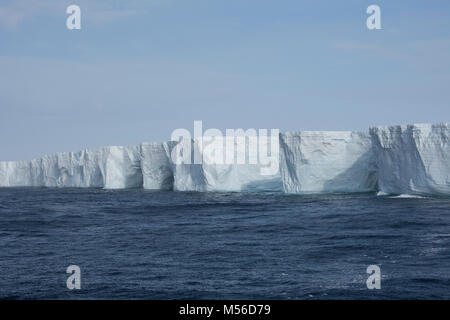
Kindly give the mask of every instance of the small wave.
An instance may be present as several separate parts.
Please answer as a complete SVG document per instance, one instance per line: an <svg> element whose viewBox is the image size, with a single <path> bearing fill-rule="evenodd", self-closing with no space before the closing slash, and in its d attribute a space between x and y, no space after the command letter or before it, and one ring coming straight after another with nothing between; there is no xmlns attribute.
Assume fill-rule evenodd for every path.
<svg viewBox="0 0 450 320"><path fill-rule="evenodd" d="M397 196L388 197L394 199L402 199L411 198L422 199L427 197L425 197L416 195L406 194L401 194Z"/></svg>

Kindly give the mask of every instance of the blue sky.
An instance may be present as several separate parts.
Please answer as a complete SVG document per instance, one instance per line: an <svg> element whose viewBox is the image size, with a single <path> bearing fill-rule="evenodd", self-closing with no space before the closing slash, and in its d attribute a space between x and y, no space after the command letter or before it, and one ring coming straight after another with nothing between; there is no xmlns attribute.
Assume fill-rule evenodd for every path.
<svg viewBox="0 0 450 320"><path fill-rule="evenodd" d="M276 128L282 131L305 130L361 130L373 125L450 121L450 1L378 1L348 0L344 1L254 0L69 0L0 0L0 160L30 159L44 154L110 145L131 145L146 141L168 141L173 130L179 128L192 129L194 120L202 120L205 128ZM366 9L371 3L381 6L382 30L369 31L366 27ZM80 5L82 13L82 30L67 30L65 23L67 18L66 7L71 4Z"/></svg>

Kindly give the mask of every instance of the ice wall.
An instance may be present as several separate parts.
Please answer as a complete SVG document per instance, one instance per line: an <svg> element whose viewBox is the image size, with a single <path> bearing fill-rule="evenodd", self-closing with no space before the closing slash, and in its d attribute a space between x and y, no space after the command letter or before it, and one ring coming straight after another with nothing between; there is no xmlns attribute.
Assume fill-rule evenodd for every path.
<svg viewBox="0 0 450 320"><path fill-rule="evenodd" d="M172 190L174 185L173 166L171 160L171 152L176 143L174 142L165 142L163 143L142 143L140 146L140 151L141 167L143 179L143 188L151 190Z"/></svg>
<svg viewBox="0 0 450 320"><path fill-rule="evenodd" d="M207 147L204 141L200 142L196 140L191 141L191 152L190 154L191 164L178 164L174 165L174 190L179 191L278 191L282 189L281 177L278 170L273 174L265 174L261 169L269 166L258 158L260 146L258 142L252 144L248 138L243 140L237 139L233 139L227 143L232 143L233 147L230 149L226 147L227 140L223 139L223 154L215 155L217 154L207 152ZM227 162L227 152L232 152L232 157L233 161ZM195 154L201 159L200 163L195 163Z"/></svg>
<svg viewBox="0 0 450 320"><path fill-rule="evenodd" d="M450 194L450 124L418 124L403 126L388 126L372 127L370 131L377 160L378 168L379 191L390 194Z"/></svg>
<svg viewBox="0 0 450 320"><path fill-rule="evenodd" d="M103 179L103 187L107 189L143 188L143 177L141 167L140 147L122 147L107 147L100 149L100 159L99 164Z"/></svg>
<svg viewBox="0 0 450 320"><path fill-rule="evenodd" d="M50 155L29 161L0 162L0 187L34 186L39 187L92 187L112 189L141 188L156 190L197 191L283 191L289 193L346 193L376 191L389 194L437 194L450 195L450 124L418 124L405 126L383 126L370 128L369 132L358 132L304 131L280 134L277 143L277 171L271 175L262 174L267 165L261 158L260 150L269 149L268 144L262 143L257 144L233 140L233 154L231 163L227 154L219 155L225 161L217 162L217 154L209 152L206 144L197 140L185 140L178 142L146 143L130 147L111 147ZM173 160L179 157L192 162L179 163ZM180 148L181 144L188 142L192 148Z"/></svg>
<svg viewBox="0 0 450 320"><path fill-rule="evenodd" d="M86 150L75 153L71 152L45 156L41 158L29 161L7 162L0 162L0 186L7 187L32 186L36 187L40 186L49 187L99 187L103 186L103 180L101 171L99 165L99 152Z"/></svg>
<svg viewBox="0 0 450 320"><path fill-rule="evenodd" d="M27 186L31 186L32 182L31 177L31 163L28 161L20 161L16 162L0 162L0 187L8 187Z"/></svg>
<svg viewBox="0 0 450 320"><path fill-rule="evenodd" d="M111 189L132 188L142 187L142 175L140 167L140 156L138 147L106 147L98 150L86 150L78 152L70 152L47 156L29 161L7 162L0 162L0 186L7 187L18 187L22 186L43 187L102 187Z"/></svg>
<svg viewBox="0 0 450 320"><path fill-rule="evenodd" d="M341 193L374 191L376 187L376 170L370 137L368 133L360 132L304 131L280 134L280 169L283 183L284 191L288 193Z"/></svg>

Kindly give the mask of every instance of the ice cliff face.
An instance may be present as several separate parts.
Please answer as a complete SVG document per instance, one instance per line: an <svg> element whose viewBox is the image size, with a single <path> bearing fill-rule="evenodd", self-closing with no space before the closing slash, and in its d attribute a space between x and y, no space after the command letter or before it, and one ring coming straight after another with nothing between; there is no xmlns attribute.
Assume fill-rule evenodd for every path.
<svg viewBox="0 0 450 320"><path fill-rule="evenodd" d="M140 154L141 168L143 179L143 188L153 190L172 190L174 185L173 168L171 160L171 152L175 144L174 142L165 142L163 143L143 143L140 147Z"/></svg>
<svg viewBox="0 0 450 320"><path fill-rule="evenodd" d="M100 149L99 164L103 179L103 187L107 189L139 188L143 186L143 178L141 168L140 147L108 147Z"/></svg>
<svg viewBox="0 0 450 320"><path fill-rule="evenodd" d="M266 165L257 150L268 149L267 143L253 144L234 142L235 163L210 161L216 156L207 152L206 144L193 141L146 143L132 147L110 147L51 155L30 161L0 162L0 187L34 186L39 187L92 187L112 189L139 188L158 190L193 191L283 191L289 193L345 193L379 191L390 194L450 194L450 124L422 124L408 126L374 127L367 132L318 132L304 131L280 134L275 147L279 154L276 173L268 175L262 173ZM173 159L180 156L193 162L179 163ZM187 149L180 148L182 143L189 143L191 147ZM202 163L195 163L194 158L200 158Z"/></svg>
<svg viewBox="0 0 450 320"><path fill-rule="evenodd" d="M45 156L39 159L29 161L9 162L0 162L0 186L6 187L29 186L62 187L98 187L103 186L102 174L99 165L99 152L87 150L75 153L71 152L54 155Z"/></svg>
<svg viewBox="0 0 450 320"><path fill-rule="evenodd" d="M101 187L113 189L130 188L142 187L142 176L140 168L140 160L138 147L106 147L99 150L86 150L75 153L71 152L47 156L29 161L9 162L0 162L0 186L4 186L14 187L18 186L49 187Z"/></svg>
<svg viewBox="0 0 450 320"><path fill-rule="evenodd" d="M284 191L288 193L345 193L374 191L376 187L376 169L370 135L364 132L319 132L305 131L303 132L285 133L280 135L280 152L281 156L280 167Z"/></svg>
<svg viewBox="0 0 450 320"><path fill-rule="evenodd" d="M252 144L247 140L239 141L235 139L232 148L235 162L232 164L227 164L226 160L226 154L221 155L222 162L218 162L216 158L207 152L205 146L197 141L191 141L191 153L190 157L193 163L196 153L201 159L201 164L178 164L173 166L174 178L174 190L179 191L281 191L282 187L281 177L278 170L273 174L261 174L263 168L267 167L258 160L258 144Z"/></svg>
<svg viewBox="0 0 450 320"><path fill-rule="evenodd" d="M258 190L281 190L281 179L279 174L265 176L260 174L261 165L255 164L215 164L208 160L208 156L195 140L191 142L192 149L189 155L193 163L195 153L200 154L202 164L186 163L177 164L173 159L172 154L176 155L178 142L171 141L160 143L144 143L136 147L105 147L98 150L87 150L76 153L63 153L52 155L29 161L7 162L0 162L0 187L18 187L22 186L45 187L94 187L110 189L141 188L153 190L196 191L235 191ZM238 156L244 154L244 159L248 150L237 148ZM249 154L255 154L250 150Z"/></svg>
<svg viewBox="0 0 450 320"><path fill-rule="evenodd" d="M390 194L450 194L450 124L416 124L418 125L372 127L370 131L378 166L379 191Z"/></svg>

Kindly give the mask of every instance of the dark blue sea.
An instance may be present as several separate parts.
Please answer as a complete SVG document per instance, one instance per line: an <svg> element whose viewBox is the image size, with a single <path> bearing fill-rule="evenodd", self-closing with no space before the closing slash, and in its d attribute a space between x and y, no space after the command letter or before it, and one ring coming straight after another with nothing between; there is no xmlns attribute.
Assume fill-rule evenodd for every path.
<svg viewBox="0 0 450 320"><path fill-rule="evenodd" d="M207 193L157 192L134 190L13 188L0 190L0 298L19 299L355 299L450 299L450 198L405 198L379 197L374 194L344 195L287 195L280 193ZM66 286L68 265L79 265L81 272L81 290L69 290ZM366 285L368 265L379 265L381 272L381 289L369 290Z"/></svg>

